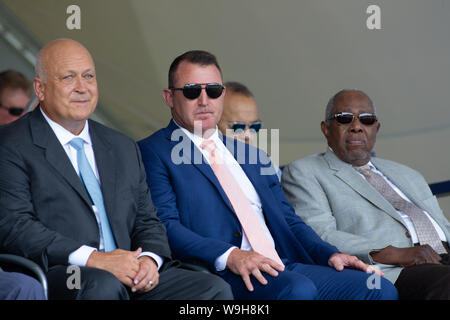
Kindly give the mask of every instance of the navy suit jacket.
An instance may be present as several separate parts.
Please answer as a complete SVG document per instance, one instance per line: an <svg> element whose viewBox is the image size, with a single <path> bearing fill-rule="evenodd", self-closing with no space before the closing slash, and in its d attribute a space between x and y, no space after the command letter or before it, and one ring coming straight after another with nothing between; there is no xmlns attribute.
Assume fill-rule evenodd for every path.
<svg viewBox="0 0 450 320"><path fill-rule="evenodd" d="M152 199L158 210L158 216L165 224L173 255L181 260L205 264L213 271L216 259L232 246L240 247L242 239L242 229L228 199L211 168L205 161L194 161L202 158L201 152L194 144L178 127L172 120L167 127L158 131L149 137L138 142L147 174L147 180L151 193ZM285 197L276 174L261 175L261 168L271 168L270 160L264 152L231 138L223 137L225 144L236 158L238 151L245 153L245 163L240 165L256 190L261 200L266 223L275 242L275 247L281 258L293 262L312 264L328 265L328 260L331 255L338 252L337 248L325 242L307 225L297 216ZM251 155L257 155L256 160L250 163Z"/></svg>

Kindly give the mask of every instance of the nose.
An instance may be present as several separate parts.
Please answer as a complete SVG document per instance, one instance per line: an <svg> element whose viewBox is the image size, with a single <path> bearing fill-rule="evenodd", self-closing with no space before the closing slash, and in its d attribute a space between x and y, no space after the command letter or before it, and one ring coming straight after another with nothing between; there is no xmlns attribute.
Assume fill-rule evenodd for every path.
<svg viewBox="0 0 450 320"><path fill-rule="evenodd" d="M82 77L76 77L75 87L75 91L80 92L85 92L86 90L86 86L84 82Z"/></svg>
<svg viewBox="0 0 450 320"><path fill-rule="evenodd" d="M200 95L198 98L198 104L202 106L206 106L208 103L208 97L206 91L206 89L204 88L202 88Z"/></svg>
<svg viewBox="0 0 450 320"><path fill-rule="evenodd" d="M360 122L358 117L356 116L355 115L354 119L350 125L350 128L351 132L360 132L362 131L362 127L361 122Z"/></svg>
<svg viewBox="0 0 450 320"><path fill-rule="evenodd" d="M252 134L252 133L249 127L247 126L244 132L244 134L246 139L250 139L250 137Z"/></svg>

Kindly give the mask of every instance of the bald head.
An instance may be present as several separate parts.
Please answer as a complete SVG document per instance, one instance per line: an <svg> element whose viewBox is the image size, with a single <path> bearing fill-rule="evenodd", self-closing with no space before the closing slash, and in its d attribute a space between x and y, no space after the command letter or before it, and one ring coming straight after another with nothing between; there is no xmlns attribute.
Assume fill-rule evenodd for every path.
<svg viewBox="0 0 450 320"><path fill-rule="evenodd" d="M94 111L97 104L98 96L95 67L92 57L86 48L78 42L68 39L59 39L49 43L39 52L36 64L36 70L37 74L34 80L34 88L42 109L48 117L76 135L80 133L84 126L85 122Z"/></svg>
<svg viewBox="0 0 450 320"><path fill-rule="evenodd" d="M45 47L40 50L36 58L35 67L36 78L37 77L41 79L45 82L47 81L47 70L51 63L52 59L59 55L64 57L64 50L75 50L84 51L93 60L88 51L82 44L74 40L70 39L56 39L47 44Z"/></svg>

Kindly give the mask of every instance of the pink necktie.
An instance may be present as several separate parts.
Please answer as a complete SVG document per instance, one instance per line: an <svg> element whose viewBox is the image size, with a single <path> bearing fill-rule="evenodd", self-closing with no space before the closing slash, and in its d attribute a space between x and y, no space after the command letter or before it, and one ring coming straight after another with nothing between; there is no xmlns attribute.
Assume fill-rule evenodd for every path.
<svg viewBox="0 0 450 320"><path fill-rule="evenodd" d="M283 264L272 243L268 238L249 201L245 196L244 193L237 182L224 164L223 160L216 154L215 143L211 140L206 140L200 145L210 153L210 165L218 180L229 200L239 220L247 238L253 250L273 260L282 265Z"/></svg>

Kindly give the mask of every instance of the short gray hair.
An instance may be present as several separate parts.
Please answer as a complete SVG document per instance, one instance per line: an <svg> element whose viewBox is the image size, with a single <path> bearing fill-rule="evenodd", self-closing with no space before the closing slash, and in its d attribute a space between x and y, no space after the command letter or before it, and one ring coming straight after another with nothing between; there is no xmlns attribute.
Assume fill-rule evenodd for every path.
<svg viewBox="0 0 450 320"><path fill-rule="evenodd" d="M39 78L45 82L46 82L46 71L43 65L43 57L42 50L40 50L37 55L36 57L35 66L35 74L37 78Z"/></svg>
<svg viewBox="0 0 450 320"><path fill-rule="evenodd" d="M352 92L350 91L358 92L363 94L368 98L373 110L373 113L376 114L376 109L371 99L366 93L361 90L354 88L346 88L348 89L343 89L338 92L331 97L327 104L325 114L325 121L330 118L335 107L335 98L339 95L346 92Z"/></svg>
<svg viewBox="0 0 450 320"><path fill-rule="evenodd" d="M227 92L231 92L230 91L234 93L241 94L247 97L254 97L253 93L248 89L248 87L243 84L239 82L233 81L229 81L224 84L224 85L227 89Z"/></svg>

